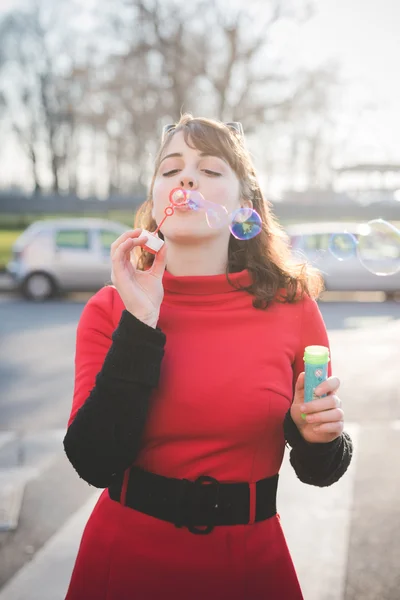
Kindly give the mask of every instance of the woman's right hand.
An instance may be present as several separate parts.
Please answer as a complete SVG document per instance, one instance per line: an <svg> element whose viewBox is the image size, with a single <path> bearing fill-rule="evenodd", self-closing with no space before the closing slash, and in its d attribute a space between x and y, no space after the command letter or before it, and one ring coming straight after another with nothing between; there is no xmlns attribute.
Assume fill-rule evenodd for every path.
<svg viewBox="0 0 400 600"><path fill-rule="evenodd" d="M142 229L135 229L122 234L111 246L112 271L111 279L125 305L126 309L134 316L151 327L155 328L158 321L160 309L164 294L162 280L166 264L166 249L165 243L156 255L152 266L149 270L143 271L136 269L131 261L130 256L135 247L144 246L149 236L142 235Z"/></svg>

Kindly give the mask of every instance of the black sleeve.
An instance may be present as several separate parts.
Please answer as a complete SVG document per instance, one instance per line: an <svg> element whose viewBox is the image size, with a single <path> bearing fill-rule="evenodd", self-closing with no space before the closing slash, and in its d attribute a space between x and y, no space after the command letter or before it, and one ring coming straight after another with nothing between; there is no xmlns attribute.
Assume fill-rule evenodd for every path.
<svg viewBox="0 0 400 600"><path fill-rule="evenodd" d="M340 479L346 471L351 461L353 452L353 445L350 437L345 431L337 438L331 442L327 443L309 443L302 436L292 418L289 410L286 415L284 421L284 431L285 439L291 447L290 456L290 462L298 478L305 483L321 487L326 487L331 485Z"/></svg>
<svg viewBox="0 0 400 600"><path fill-rule="evenodd" d="M112 344L107 354L102 367L96 378L95 386L70 425L64 439L64 448L68 458L80 476L91 485L100 488L108 487L137 457L148 412L149 401L152 391L158 384L166 337L160 330L151 328L140 321L125 310L117 327L112 336Z"/></svg>

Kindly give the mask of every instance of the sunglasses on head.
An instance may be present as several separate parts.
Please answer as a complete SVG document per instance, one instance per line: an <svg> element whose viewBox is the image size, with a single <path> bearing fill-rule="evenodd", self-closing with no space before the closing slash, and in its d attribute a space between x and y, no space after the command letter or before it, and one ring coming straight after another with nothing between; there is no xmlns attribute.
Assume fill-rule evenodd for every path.
<svg viewBox="0 0 400 600"><path fill-rule="evenodd" d="M244 132L242 124L239 122L226 122L223 124L241 137L243 138L244 136ZM162 143L167 135L167 134L176 128L176 124L168 124L163 127L162 134Z"/></svg>

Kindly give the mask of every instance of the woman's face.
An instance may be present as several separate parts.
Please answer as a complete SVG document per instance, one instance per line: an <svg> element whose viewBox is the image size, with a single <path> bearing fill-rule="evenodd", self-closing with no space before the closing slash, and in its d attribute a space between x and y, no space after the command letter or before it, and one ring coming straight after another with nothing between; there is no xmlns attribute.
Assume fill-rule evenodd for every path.
<svg viewBox="0 0 400 600"><path fill-rule="evenodd" d="M236 174L224 159L217 156L204 155L198 150L190 147L185 143L183 132L179 132L172 136L171 140L165 149L155 179L153 189L153 216L158 224L163 220L165 207L170 206L169 195L172 189L182 187L188 190L197 190L202 194L206 201L225 206L229 214L240 207L240 185ZM197 239L222 236L229 239L230 232L227 224L221 229L212 229L208 226L204 210L190 210L177 208L172 216L167 218L161 229L165 238L170 240Z"/></svg>

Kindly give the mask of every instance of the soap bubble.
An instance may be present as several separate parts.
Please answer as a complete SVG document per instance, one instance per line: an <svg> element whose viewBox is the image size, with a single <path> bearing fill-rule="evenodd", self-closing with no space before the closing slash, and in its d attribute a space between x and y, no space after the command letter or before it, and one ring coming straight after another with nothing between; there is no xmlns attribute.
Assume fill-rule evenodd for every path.
<svg viewBox="0 0 400 600"><path fill-rule="evenodd" d="M397 274L400 270L400 231L393 225L382 219L375 219L360 227L360 234L358 238L357 253L361 264L371 273L381 276L387 276Z"/></svg>
<svg viewBox="0 0 400 600"><path fill-rule="evenodd" d="M253 210L252 207L243 207L234 211L231 215L231 222L233 222L233 220L236 224L240 223L243 223L250 219L251 219Z"/></svg>
<svg viewBox="0 0 400 600"><path fill-rule="evenodd" d="M187 205L190 209L194 211L198 211L200 208L199 204L194 201L190 198L189 199Z"/></svg>
<svg viewBox="0 0 400 600"><path fill-rule="evenodd" d="M321 247L321 235L313 233L309 234L297 234L290 236L290 243L292 251L292 257L296 262L303 263L307 262L316 268L320 268L321 264L323 264L328 254L328 248Z"/></svg>
<svg viewBox="0 0 400 600"><path fill-rule="evenodd" d="M171 191L169 198L170 198L170 202L175 206L181 206L186 204L187 202L187 193L184 189L180 188L175 188L175 189Z"/></svg>
<svg viewBox="0 0 400 600"><path fill-rule="evenodd" d="M187 191L188 199L188 206L193 210L205 209L206 202L204 198L201 193L195 190L191 191Z"/></svg>
<svg viewBox="0 0 400 600"><path fill-rule="evenodd" d="M357 252L357 238L353 234L346 232L342 233L335 233L330 236L329 245L329 249L332 255L340 261L347 260L356 256Z"/></svg>
<svg viewBox="0 0 400 600"><path fill-rule="evenodd" d="M212 229L219 229L229 225L229 215L227 210L225 206L216 204L209 202L206 207L206 218L208 226Z"/></svg>
<svg viewBox="0 0 400 600"><path fill-rule="evenodd" d="M244 208L240 208L232 213L231 218L230 230L232 234L236 239L245 240L251 239L260 233L262 229L262 223L261 218L258 213L250 208L246 207Z"/></svg>

